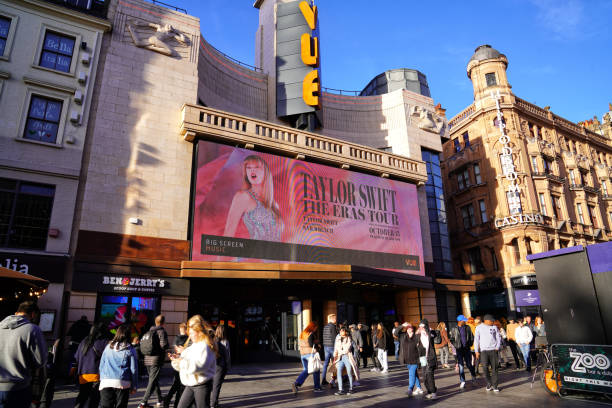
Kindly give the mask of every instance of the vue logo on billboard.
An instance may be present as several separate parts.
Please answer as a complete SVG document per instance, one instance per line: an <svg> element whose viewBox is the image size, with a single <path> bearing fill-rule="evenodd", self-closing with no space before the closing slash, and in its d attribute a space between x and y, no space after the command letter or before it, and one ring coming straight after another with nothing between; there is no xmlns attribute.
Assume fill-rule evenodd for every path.
<svg viewBox="0 0 612 408"><path fill-rule="evenodd" d="M317 69L319 65L319 56L318 37L313 37L311 33L303 33L300 39L301 59L304 64L315 68L304 77L302 89L303 99L306 105L320 107L319 94L321 90L320 88L319 73ZM299 8L309 27L312 31L316 29L318 11L316 6L312 6L306 1L299 2Z"/></svg>

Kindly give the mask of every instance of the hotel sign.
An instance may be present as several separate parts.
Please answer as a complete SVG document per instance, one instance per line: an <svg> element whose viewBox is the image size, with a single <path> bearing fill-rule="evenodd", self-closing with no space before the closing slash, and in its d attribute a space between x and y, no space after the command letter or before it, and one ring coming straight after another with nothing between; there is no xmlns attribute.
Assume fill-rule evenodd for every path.
<svg viewBox="0 0 612 408"><path fill-rule="evenodd" d="M281 117L313 112L320 109L320 96L321 88L319 70L319 40L317 7L311 4L311 1L304 0L277 4L276 59L276 92L277 116Z"/></svg>

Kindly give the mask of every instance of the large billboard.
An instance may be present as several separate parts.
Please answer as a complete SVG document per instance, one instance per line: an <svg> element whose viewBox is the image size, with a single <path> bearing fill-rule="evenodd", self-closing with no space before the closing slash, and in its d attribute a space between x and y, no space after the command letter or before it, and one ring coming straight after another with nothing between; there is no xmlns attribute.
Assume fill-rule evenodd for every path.
<svg viewBox="0 0 612 408"><path fill-rule="evenodd" d="M199 140L198 145L196 187L194 201L192 261L290 262L356 265L424 274L420 225L416 187L411 184L302 161Z"/></svg>

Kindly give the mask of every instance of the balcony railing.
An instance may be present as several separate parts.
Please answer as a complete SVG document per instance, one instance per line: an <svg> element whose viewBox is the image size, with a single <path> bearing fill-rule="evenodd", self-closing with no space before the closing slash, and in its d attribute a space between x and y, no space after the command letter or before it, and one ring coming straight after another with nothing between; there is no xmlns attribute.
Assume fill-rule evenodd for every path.
<svg viewBox="0 0 612 408"><path fill-rule="evenodd" d="M596 194L600 191L596 188L591 186L585 185L583 187L585 191L594 194Z"/></svg>
<svg viewBox="0 0 612 408"><path fill-rule="evenodd" d="M184 104L182 110L182 120L180 124L180 134L188 141L192 142L200 138L216 140L251 148L258 146L289 156L301 159L309 158L361 171L377 174L382 177L392 177L423 185L427 179L426 167L423 161L389 153L381 150L305 131L202 106Z"/></svg>
<svg viewBox="0 0 612 408"><path fill-rule="evenodd" d="M465 119L466 119L470 116L475 112L475 106L472 104L465 109L461 112L453 117L448 123L448 128L449 130Z"/></svg>
<svg viewBox="0 0 612 408"><path fill-rule="evenodd" d="M582 184L575 184L573 183L569 185L570 190L582 190L584 189L584 185Z"/></svg>
<svg viewBox="0 0 612 408"><path fill-rule="evenodd" d="M565 182L565 178L558 176L552 173L546 173L546 177L550 180L557 183L562 184Z"/></svg>

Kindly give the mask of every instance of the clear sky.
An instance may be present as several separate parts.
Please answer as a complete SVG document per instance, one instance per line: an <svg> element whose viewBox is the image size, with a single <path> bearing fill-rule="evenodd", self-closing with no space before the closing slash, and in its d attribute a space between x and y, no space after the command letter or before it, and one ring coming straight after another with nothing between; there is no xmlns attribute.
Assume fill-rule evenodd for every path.
<svg viewBox="0 0 612 408"><path fill-rule="evenodd" d="M387 70L401 67L417 69L426 74L434 103L441 103L450 119L473 101L472 86L466 74L467 62L478 45L489 44L508 57L508 78L516 95L540 106L550 106L553 112L575 122L601 115L608 110L608 103L612 101L612 0L520 0L486 1L332 0L315 0L319 9L322 79L324 87L359 91L375 76ZM258 10L252 7L253 0L163 0L188 10L189 14L200 17L203 37L214 46L232 57L249 64L254 64L255 34L258 23Z"/></svg>

